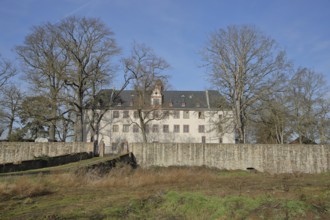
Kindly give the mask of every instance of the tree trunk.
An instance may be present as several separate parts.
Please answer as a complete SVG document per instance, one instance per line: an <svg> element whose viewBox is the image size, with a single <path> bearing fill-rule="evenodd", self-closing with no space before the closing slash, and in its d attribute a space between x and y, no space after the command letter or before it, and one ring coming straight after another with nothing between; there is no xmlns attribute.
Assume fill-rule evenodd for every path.
<svg viewBox="0 0 330 220"><path fill-rule="evenodd" d="M243 113L241 107L241 103L239 99L237 97L235 103L235 107L234 111L236 116L236 128L238 135L238 142L241 143L245 143L245 126Z"/></svg>
<svg viewBox="0 0 330 220"><path fill-rule="evenodd" d="M143 140L143 143L148 143L146 131L146 125L143 118L142 111L141 109L136 110L138 111L139 120L140 124L141 132Z"/></svg>
<svg viewBox="0 0 330 220"><path fill-rule="evenodd" d="M84 142L84 116L83 99L83 95L82 86L81 84L78 93L78 108L78 116L77 114L78 119L77 121L78 123L76 129L77 129L76 132L78 133L77 136L77 141L80 142Z"/></svg>
<svg viewBox="0 0 330 220"><path fill-rule="evenodd" d="M9 129L8 132L8 138L10 138L11 137L14 120L14 118L13 116L10 120L8 128Z"/></svg>
<svg viewBox="0 0 330 220"><path fill-rule="evenodd" d="M53 123L52 121L50 124L48 134L49 132L49 141L53 142L54 140L55 142L55 135L56 127Z"/></svg>

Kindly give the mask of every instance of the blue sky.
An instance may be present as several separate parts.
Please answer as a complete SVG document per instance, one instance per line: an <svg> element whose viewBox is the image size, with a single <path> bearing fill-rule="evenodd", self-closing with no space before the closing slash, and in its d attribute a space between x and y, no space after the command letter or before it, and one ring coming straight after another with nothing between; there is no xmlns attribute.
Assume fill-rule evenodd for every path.
<svg viewBox="0 0 330 220"><path fill-rule="evenodd" d="M68 16L75 15L99 18L110 27L114 33L118 44L122 50L121 56L127 56L133 42L144 43L153 49L157 54L165 59L172 67L166 72L171 76L170 81L172 88L179 90L203 90L211 87L210 83L206 80L205 69L201 68L202 59L199 53L205 45L210 33L220 28L225 28L229 25L244 24L255 25L260 31L276 40L280 46L287 51L287 55L296 67L301 66L310 68L325 75L330 82L330 0L324 0L0 0L0 52L2 56L11 59L15 59L14 47L23 43L25 37L30 33L31 27L49 22L55 23Z"/></svg>

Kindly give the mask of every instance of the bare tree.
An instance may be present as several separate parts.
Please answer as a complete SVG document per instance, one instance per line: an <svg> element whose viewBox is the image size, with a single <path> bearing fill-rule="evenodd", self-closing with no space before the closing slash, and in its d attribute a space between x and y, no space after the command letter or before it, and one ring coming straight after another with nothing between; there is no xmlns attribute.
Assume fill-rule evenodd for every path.
<svg viewBox="0 0 330 220"><path fill-rule="evenodd" d="M15 86L13 85L9 85L11 86L6 86L1 89L2 93L2 96L0 102L1 105L3 110L3 117L5 118L7 126L8 132L7 136L9 140L10 139L15 121L17 121L18 117L18 113L23 99L23 95L19 89Z"/></svg>
<svg viewBox="0 0 330 220"><path fill-rule="evenodd" d="M322 144L329 144L330 142L330 97L329 99L330 92L328 90L328 95L327 99L325 96L324 98L319 104L319 112L320 112L319 116L321 120L320 119L318 125L319 143Z"/></svg>
<svg viewBox="0 0 330 220"><path fill-rule="evenodd" d="M76 137L76 141L85 141L84 128L85 118L84 116L85 106L91 95L96 95L96 86L101 86L111 75L110 66L110 58L114 55L118 54L119 50L112 35L114 34L99 19L87 18L70 17L65 19L59 24L58 29L60 33L59 40L62 48L65 49L67 55L70 59L70 69L67 74L65 80L66 85L72 89L73 95L69 101L74 108L76 119L75 123ZM91 91L93 88L95 91Z"/></svg>
<svg viewBox="0 0 330 220"><path fill-rule="evenodd" d="M291 127L294 132L299 138L301 144L304 137L314 141L319 140L324 143L329 138L325 131L326 131L326 127L329 121L330 104L325 95L330 93L323 75L306 68L298 68L298 69L292 78L290 82L289 88L287 93L289 101Z"/></svg>
<svg viewBox="0 0 330 220"><path fill-rule="evenodd" d="M0 88L2 88L8 81L8 80L16 74L16 69L13 64L9 61L3 58L2 57L0 53Z"/></svg>
<svg viewBox="0 0 330 220"><path fill-rule="evenodd" d="M56 132L56 125L61 117L58 113L62 99L61 94L64 84L64 78L69 64L69 60L64 50L59 46L58 39L59 34L56 29L56 26L48 23L44 25L35 27L32 28L32 32L26 37L23 45L16 47L16 50L24 65L24 70L27 81L33 86L33 89L36 93L47 97L50 101L51 114L47 115L49 126L49 140L55 140Z"/></svg>
<svg viewBox="0 0 330 220"><path fill-rule="evenodd" d="M259 108L260 110L256 116L256 119L252 125L255 132L256 138L256 143L269 144L282 144L287 143L291 135L290 120L289 121L290 114L288 106L287 97L284 93L280 94L275 94L271 95L268 100L262 102Z"/></svg>
<svg viewBox="0 0 330 220"><path fill-rule="evenodd" d="M1 92L3 92L3 87L8 83L8 80L16 74L16 69L12 63L6 59L1 56L1 53L0 55L0 90L2 90ZM6 129L8 121L8 115L6 111L3 106L1 107L0 108L0 137Z"/></svg>
<svg viewBox="0 0 330 220"><path fill-rule="evenodd" d="M227 101L230 105L234 115L235 129L237 131L239 142L246 143L246 127L251 113L256 102L264 98L267 94L271 93L277 84L281 82L281 76L289 65L285 59L285 53L277 49L275 41L261 33L251 26L230 26L225 29L221 29L211 34L210 39L203 53L206 64L210 71L209 74L211 82L225 97Z"/></svg>
<svg viewBox="0 0 330 220"><path fill-rule="evenodd" d="M51 99L46 96L28 96L23 99L19 113L20 120L23 127L21 133L25 136L29 138L34 139L38 137L46 137L47 130L49 132L50 121L52 121L52 103Z"/></svg>
<svg viewBox="0 0 330 220"><path fill-rule="evenodd" d="M160 92L164 87L164 83L166 83L168 77L161 72L165 71L170 65L163 59L155 54L151 49L147 47L143 44L136 44L136 42L133 46L130 57L123 59L123 63L126 75L131 79L135 97L133 101L133 105L136 110L138 118L138 123L134 121L131 122L135 124L140 128L144 143L148 142L147 134L148 132L148 125L151 121L156 120L160 120L166 116L167 112L160 111L161 107L161 103L151 103L151 97L152 93L157 85Z"/></svg>

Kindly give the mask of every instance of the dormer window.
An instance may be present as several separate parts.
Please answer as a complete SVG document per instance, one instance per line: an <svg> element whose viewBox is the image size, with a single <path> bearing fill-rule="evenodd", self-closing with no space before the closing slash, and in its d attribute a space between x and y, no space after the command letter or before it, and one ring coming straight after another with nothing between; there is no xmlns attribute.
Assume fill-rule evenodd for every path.
<svg viewBox="0 0 330 220"><path fill-rule="evenodd" d="M162 94L163 86L161 81L159 79L156 83L156 84L151 96L151 104L155 106L158 106L162 104Z"/></svg>
<svg viewBox="0 0 330 220"><path fill-rule="evenodd" d="M181 107L185 107L186 105L185 99L185 95L181 95Z"/></svg>
<svg viewBox="0 0 330 220"><path fill-rule="evenodd" d="M153 103L152 104L156 106L160 105L160 99L156 98L153 98L153 101L152 99Z"/></svg>

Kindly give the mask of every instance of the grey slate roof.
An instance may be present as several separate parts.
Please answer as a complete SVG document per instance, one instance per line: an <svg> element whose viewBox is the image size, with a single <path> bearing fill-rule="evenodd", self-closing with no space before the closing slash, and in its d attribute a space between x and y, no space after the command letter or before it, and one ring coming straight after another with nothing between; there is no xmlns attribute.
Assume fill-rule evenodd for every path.
<svg viewBox="0 0 330 220"><path fill-rule="evenodd" d="M162 91L163 99L162 108L177 109L205 109L226 108L225 99L221 96L219 92L215 90L197 91L176 91L171 90L169 91ZM112 105L114 109L134 109L134 103L134 98L136 98L135 91L133 90L124 90L117 96L113 89L106 89L105 90L101 90L97 96L97 99L101 108L108 107L110 103L110 100L116 97ZM150 96L147 101L149 102L147 105L151 105L149 104Z"/></svg>

